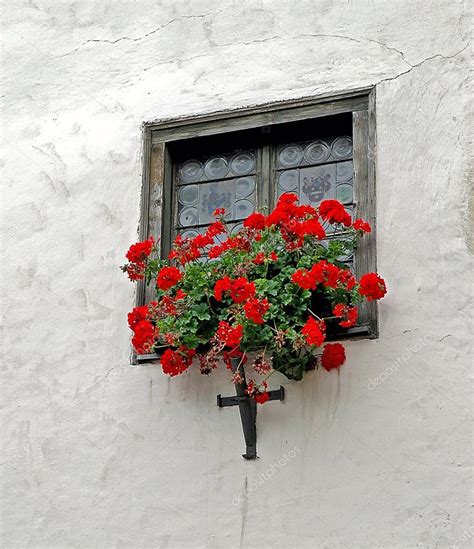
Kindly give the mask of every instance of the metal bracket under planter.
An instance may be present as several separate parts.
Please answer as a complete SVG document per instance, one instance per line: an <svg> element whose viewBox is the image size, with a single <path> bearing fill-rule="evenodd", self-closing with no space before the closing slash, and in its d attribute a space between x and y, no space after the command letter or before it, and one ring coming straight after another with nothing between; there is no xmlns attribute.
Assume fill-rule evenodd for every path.
<svg viewBox="0 0 474 549"><path fill-rule="evenodd" d="M247 386L243 364L240 364L240 359L231 359L232 372L236 372L237 368L244 382L235 384L236 392L236 396L223 397L219 394L217 397L217 406L221 407L225 407L238 405L241 419L244 437L246 445L246 453L242 456L248 460L257 458L256 445L256 422L257 406L255 401L246 394ZM268 391L269 396L269 400L278 400L283 401L285 394L284 387L280 386L277 390Z"/></svg>

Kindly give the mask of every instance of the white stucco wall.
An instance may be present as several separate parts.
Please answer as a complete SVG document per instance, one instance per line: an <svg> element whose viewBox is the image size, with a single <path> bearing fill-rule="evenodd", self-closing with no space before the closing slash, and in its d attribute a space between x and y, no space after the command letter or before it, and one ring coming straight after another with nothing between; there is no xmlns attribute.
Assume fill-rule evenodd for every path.
<svg viewBox="0 0 474 549"><path fill-rule="evenodd" d="M4 304L6 327L3 397L3 547L210 548L469 547L474 538L470 520L470 300L472 287L467 204L468 182L468 4L457 0L394 1L266 0L121 1L7 0L3 1L4 174L3 217L5 225ZM262 407L258 413L258 461L242 460L243 439L237 410L216 408L215 394L233 391L223 370L206 379L195 372L170 381L157 366L130 366L126 314L134 303L134 289L118 268L137 233L141 179L141 125L144 121L361 87L377 85L377 141L378 269L389 285L389 295L380 303L380 339L347 344L348 361L339 372L315 371L300 384L285 382L287 400ZM297 455L279 470L273 465L293 448ZM275 474L255 489L267 469ZM239 499L246 486L253 491Z"/></svg>

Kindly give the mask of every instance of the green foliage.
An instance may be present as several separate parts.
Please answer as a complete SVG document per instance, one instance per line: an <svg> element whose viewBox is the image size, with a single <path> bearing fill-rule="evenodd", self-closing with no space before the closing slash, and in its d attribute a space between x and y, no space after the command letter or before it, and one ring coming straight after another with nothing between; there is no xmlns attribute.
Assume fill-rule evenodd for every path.
<svg viewBox="0 0 474 549"><path fill-rule="evenodd" d="M314 291L300 288L292 279L297 269L310 270L312 266L323 260L346 269L340 258L351 253L355 247L359 234L350 227L343 237L331 239L326 246L313 237L306 237L302 246L290 250L280 232L274 228L265 228L260 233L261 239L249 239L247 246L227 249L215 261L205 258L185 263L180 281L168 291L155 290L159 309L164 299L172 299L177 312L166 314L160 313L155 321L159 334L172 336L174 346L183 345L192 349L210 348L221 320L233 326L241 324L244 330L240 348L244 351L263 350L273 358L273 368L292 380L300 380L308 369L312 368L315 359L312 353L307 351L300 332L308 319L310 309L317 303L317 309L312 311L316 316L324 317L336 302L351 306L361 300L356 288L330 287L320 283ZM214 293L216 282L226 276L234 279L242 277L255 285L255 298L260 301L267 300L269 305L262 324L256 323L246 316L243 303L234 303L228 292L224 292L221 302L216 299ZM147 284L154 284L158 271L171 262L150 258L144 271ZM184 298L176 300L175 296L178 289L186 294ZM263 255L263 263L253 262L258 254ZM162 345L168 341L163 338L157 344ZM279 256L271 259L272 252Z"/></svg>

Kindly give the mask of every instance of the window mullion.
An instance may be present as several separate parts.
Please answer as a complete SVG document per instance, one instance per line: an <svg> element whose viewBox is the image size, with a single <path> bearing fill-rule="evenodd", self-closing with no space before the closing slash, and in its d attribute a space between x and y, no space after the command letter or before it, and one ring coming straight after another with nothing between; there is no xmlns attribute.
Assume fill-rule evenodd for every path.
<svg viewBox="0 0 474 549"><path fill-rule="evenodd" d="M266 144L258 149L258 182L257 201L258 209L267 213L271 205L271 149L270 145Z"/></svg>

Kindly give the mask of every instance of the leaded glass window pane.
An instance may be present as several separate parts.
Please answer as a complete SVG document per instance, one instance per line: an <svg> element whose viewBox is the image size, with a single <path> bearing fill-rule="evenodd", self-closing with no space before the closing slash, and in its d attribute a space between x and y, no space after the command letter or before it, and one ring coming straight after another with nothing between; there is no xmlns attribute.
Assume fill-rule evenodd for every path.
<svg viewBox="0 0 474 549"><path fill-rule="evenodd" d="M286 192L292 192L298 195L301 203L317 207L325 199L337 199L345 205L347 211L353 216L354 206L354 180L352 155L353 151L351 136L341 136L280 145L276 149L276 166L277 198ZM329 238L334 234L336 229L331 225L325 222L324 227ZM354 259L352 255L339 258L352 268ZM327 241L321 243L327 246Z"/></svg>
<svg viewBox="0 0 474 549"><path fill-rule="evenodd" d="M177 167L177 176L175 229L185 237L191 237L204 233L207 227L214 219L214 211L218 208L225 208L228 222L233 232L238 231L243 225L239 222L255 211L256 203L256 150L234 152L227 155L216 155L198 159L189 159Z"/></svg>

